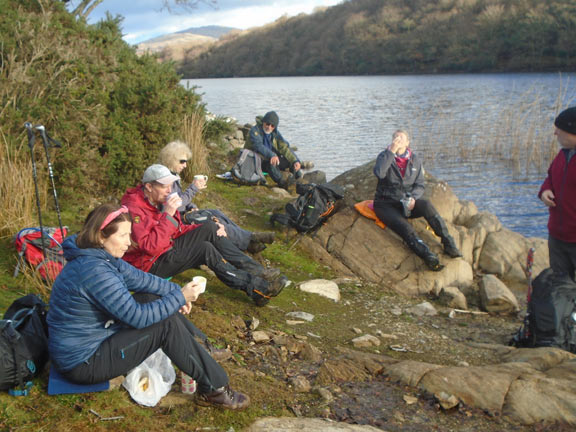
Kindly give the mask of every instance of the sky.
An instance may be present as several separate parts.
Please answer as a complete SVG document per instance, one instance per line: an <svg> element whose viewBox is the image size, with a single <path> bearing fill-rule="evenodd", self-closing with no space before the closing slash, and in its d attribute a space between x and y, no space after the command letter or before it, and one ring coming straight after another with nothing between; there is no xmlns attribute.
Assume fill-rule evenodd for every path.
<svg viewBox="0 0 576 432"><path fill-rule="evenodd" d="M101 20L109 11L113 16L120 15L124 17L122 25L124 40L132 45L162 35L172 33L189 28L213 25L225 26L243 29L259 26L272 22L284 15L293 16L303 13L312 13L316 7L333 6L344 0L216 0L216 7L201 3L194 9L190 11L179 10L177 14L171 14L166 11L160 11L161 0L105 0L96 7L88 17L88 22L93 24ZM78 0L72 0L69 4L69 9L73 8L78 4Z"/></svg>

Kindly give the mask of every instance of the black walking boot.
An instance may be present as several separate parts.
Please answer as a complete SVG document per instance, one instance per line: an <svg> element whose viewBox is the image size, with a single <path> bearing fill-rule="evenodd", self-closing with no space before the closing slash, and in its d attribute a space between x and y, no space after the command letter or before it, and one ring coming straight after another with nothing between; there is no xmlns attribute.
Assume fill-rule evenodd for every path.
<svg viewBox="0 0 576 432"><path fill-rule="evenodd" d="M258 288L253 289L252 299L256 305L262 307L269 303L270 298L278 296L285 287L289 286L291 282L284 275L279 275L278 277L268 283L266 287L262 286Z"/></svg>
<svg viewBox="0 0 576 432"><path fill-rule="evenodd" d="M407 240L407 244L412 251L419 257L423 260L429 269L433 271L438 271L443 270L444 266L440 264L438 256L430 250L428 246L415 234L411 234Z"/></svg>
<svg viewBox="0 0 576 432"><path fill-rule="evenodd" d="M441 238L441 242L443 246L444 251L449 257L454 258L463 257L457 246L452 236L450 235L446 225L443 219L437 214L428 221L434 232L437 235Z"/></svg>

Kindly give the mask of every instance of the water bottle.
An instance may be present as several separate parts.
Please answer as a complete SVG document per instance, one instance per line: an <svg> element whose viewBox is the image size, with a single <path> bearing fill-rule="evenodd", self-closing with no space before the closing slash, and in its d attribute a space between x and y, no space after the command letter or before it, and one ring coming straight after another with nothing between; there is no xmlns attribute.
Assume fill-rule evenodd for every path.
<svg viewBox="0 0 576 432"><path fill-rule="evenodd" d="M403 198L402 197L401 202L403 206L403 211L404 215L406 218L410 217L411 213L411 211L409 208L410 198L411 197L407 196Z"/></svg>

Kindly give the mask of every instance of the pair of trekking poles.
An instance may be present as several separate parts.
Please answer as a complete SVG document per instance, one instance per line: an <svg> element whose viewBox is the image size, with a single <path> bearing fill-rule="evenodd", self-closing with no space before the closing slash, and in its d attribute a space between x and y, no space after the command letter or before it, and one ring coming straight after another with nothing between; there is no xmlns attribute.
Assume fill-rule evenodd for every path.
<svg viewBox="0 0 576 432"><path fill-rule="evenodd" d="M33 173L33 178L35 187L36 201L42 245L46 244L45 241L49 241L48 235L44 233L44 228L43 224L38 183L37 168L34 153L34 147L36 139L36 131L40 132L45 153L50 181L52 189L55 206L57 213L60 231L63 239L64 234L59 203L54 179L53 170L50 158L49 149L51 147L59 148L62 145L57 141L53 139L47 134L46 129L43 125L33 125L29 122L25 122L24 127L26 128L27 134ZM42 251L46 260L46 252L43 246Z"/></svg>

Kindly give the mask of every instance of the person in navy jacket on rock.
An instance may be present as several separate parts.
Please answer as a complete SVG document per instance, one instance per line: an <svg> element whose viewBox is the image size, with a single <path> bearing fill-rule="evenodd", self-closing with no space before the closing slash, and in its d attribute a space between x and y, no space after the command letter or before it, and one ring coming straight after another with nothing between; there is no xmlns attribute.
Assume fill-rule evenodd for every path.
<svg viewBox="0 0 576 432"><path fill-rule="evenodd" d="M576 265L576 134L576 107L571 107L561 112L555 119L555 134L561 149L549 167L548 174L540 189L538 196L549 209L549 219L548 223L549 237L548 242L551 268L556 272L567 274L574 280Z"/></svg>
<svg viewBox="0 0 576 432"><path fill-rule="evenodd" d="M73 382L83 384L99 383L127 373L160 348L182 371L196 380L199 393L198 402L233 409L241 409L250 405L248 396L230 389L228 376L222 368L195 339L196 329L185 316L191 312L193 303L201 292L201 286L193 281L182 287L169 281L137 269L121 259L131 245L132 218L126 207L113 204L103 204L92 211L78 234L67 238L62 245L67 263L53 284L47 318L49 330L49 350L51 362L64 377Z"/></svg>

